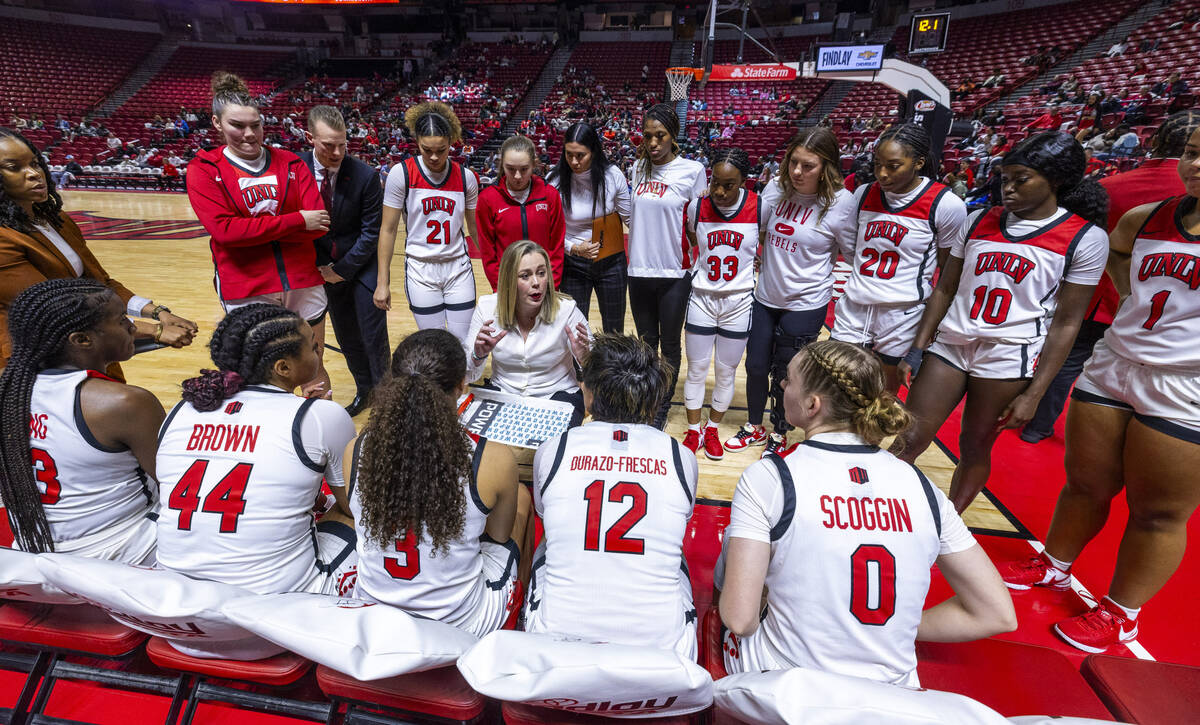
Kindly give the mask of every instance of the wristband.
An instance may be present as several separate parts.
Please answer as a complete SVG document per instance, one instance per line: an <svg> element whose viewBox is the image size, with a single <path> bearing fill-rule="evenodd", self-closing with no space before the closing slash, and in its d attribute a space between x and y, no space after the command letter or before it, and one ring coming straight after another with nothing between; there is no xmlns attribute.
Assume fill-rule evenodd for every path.
<svg viewBox="0 0 1200 725"><path fill-rule="evenodd" d="M161 342L161 337L164 331L164 324L160 322L158 324L153 338L155 342Z"/></svg>
<svg viewBox="0 0 1200 725"><path fill-rule="evenodd" d="M906 356L916 353L923 356L925 349L914 345L911 347Z"/></svg>
<svg viewBox="0 0 1200 725"><path fill-rule="evenodd" d="M151 310L150 316L152 319L159 320L160 318L160 314L164 312L171 313L171 310L167 306L163 305L157 305Z"/></svg>

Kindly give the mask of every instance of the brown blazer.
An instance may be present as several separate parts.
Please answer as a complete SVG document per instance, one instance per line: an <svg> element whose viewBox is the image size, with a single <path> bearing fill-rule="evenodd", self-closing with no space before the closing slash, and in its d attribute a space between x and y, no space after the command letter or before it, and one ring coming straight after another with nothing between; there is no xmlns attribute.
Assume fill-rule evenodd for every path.
<svg viewBox="0 0 1200 725"><path fill-rule="evenodd" d="M53 243L37 232L26 234L12 228L0 227L0 368L7 364L12 348L7 325L8 309L19 293L35 283L49 279L75 277L74 270L66 258ZM87 246L78 226L65 212L61 212L62 226L59 232L83 261L83 276L100 281L115 292L122 301L127 303L134 294L116 280L111 278Z"/></svg>

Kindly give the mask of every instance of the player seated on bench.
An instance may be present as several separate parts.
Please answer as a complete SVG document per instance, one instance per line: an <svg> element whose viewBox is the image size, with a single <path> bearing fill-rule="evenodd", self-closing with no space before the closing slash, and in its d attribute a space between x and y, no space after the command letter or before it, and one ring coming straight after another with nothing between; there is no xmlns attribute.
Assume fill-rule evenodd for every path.
<svg viewBox="0 0 1200 725"><path fill-rule="evenodd" d="M518 482L515 458L506 446L471 437L457 420L456 399L465 391L466 355L459 339L444 329L425 329L409 335L397 346L391 361L391 379L375 391L371 417L362 434L349 447L345 456L351 508L358 528L358 570L355 597L391 604L414 614L452 624L480 637L501 627L518 604L513 595L521 553L517 543L524 538L530 503L529 493Z"/></svg>
<svg viewBox="0 0 1200 725"><path fill-rule="evenodd" d="M311 326L294 312L275 305L258 303L231 310L217 326L209 347L216 368L183 382L183 399L168 415L159 444L157 462L163 504L158 522L159 564L166 569L242 587L263 594L297 591L344 594L354 562L355 535L345 496L342 456L356 429L343 407L327 399L297 397L292 391L316 377L320 363ZM312 512L324 477L337 502L316 525Z"/></svg>
<svg viewBox="0 0 1200 725"><path fill-rule="evenodd" d="M534 568L526 610L526 631L550 633L592 641L673 649L693 660L696 654L695 613L687 572L683 565L682 542L693 506L697 482L697 459L676 440L651 425L674 377L669 365L649 346L635 337L598 334L583 366L582 391L593 420L544 443L534 458L534 505L544 522L545 538L534 555Z"/></svg>
<svg viewBox="0 0 1200 725"><path fill-rule="evenodd" d="M824 341L808 345L789 362L783 397L787 421L805 432L805 440L783 456L769 456L747 468L737 486L723 553L724 579L718 607L728 631L724 636L725 666L730 673L805 667L909 686L918 686L914 641L967 641L1016 629L1014 606L996 570L943 493L916 468L878 447L884 437L899 434L912 425L912 417L886 388L880 362L872 353L844 342ZM936 563L957 595L923 612L932 564ZM766 584L766 614L760 620Z"/></svg>
<svg viewBox="0 0 1200 725"><path fill-rule="evenodd" d="M583 398L576 375L576 362L582 362L591 341L587 321L571 297L556 291L550 259L544 248L533 241L517 241L504 250L499 267L497 293L480 298L474 312L468 336L468 381L479 380L490 354L492 362L489 386L510 394L543 397L571 403L577 409L570 426L578 426L584 415Z"/></svg>
<svg viewBox="0 0 1200 725"><path fill-rule="evenodd" d="M151 392L110 378L102 373L110 365L133 357L135 329L120 298L101 282L85 278L47 280L33 285L16 296L7 317L14 352L0 377L0 406L6 412L0 419L0 499L6 504L17 548L33 552L59 552L144 565L153 565L157 527L150 516L158 499L154 479L157 430L165 415L161 405Z"/></svg>

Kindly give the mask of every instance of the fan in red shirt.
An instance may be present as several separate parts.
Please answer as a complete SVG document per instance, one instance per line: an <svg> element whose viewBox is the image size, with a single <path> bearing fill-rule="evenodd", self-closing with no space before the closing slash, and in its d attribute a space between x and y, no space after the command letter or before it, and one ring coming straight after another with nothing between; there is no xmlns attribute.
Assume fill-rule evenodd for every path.
<svg viewBox="0 0 1200 725"><path fill-rule="evenodd" d="M499 264L505 248L517 241L530 239L546 249L551 261L556 289L561 285L564 250L565 222L559 192L533 172L536 155L532 142L524 136L517 135L505 140L500 149L501 180L480 192L476 211L478 238L484 271L494 291L497 287Z"/></svg>
<svg viewBox="0 0 1200 725"><path fill-rule="evenodd" d="M226 145L199 152L189 165L186 184L189 200L200 222L211 235L210 245L216 270L215 285L225 312L260 301L280 305L296 312L311 324L317 341L323 347L326 300L322 277L317 268L314 240L327 232L331 221L311 172L298 156L283 149L263 147L262 117L244 82L234 74L218 70L213 76L213 127L221 133ZM317 378L301 388L307 396L329 396L329 377L322 363Z"/></svg>

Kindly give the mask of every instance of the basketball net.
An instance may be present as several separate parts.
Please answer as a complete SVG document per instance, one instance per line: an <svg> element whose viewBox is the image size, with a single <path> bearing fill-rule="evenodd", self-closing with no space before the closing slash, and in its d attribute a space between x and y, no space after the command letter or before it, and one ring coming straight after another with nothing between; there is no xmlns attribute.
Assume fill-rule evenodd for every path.
<svg viewBox="0 0 1200 725"><path fill-rule="evenodd" d="M695 69L688 67L675 67L666 69L666 76L668 84L669 96L669 100L674 101L686 100L688 96L688 87L695 78L697 74Z"/></svg>

